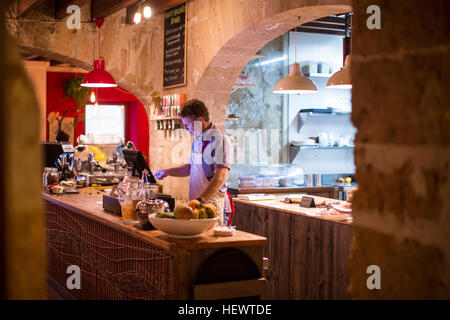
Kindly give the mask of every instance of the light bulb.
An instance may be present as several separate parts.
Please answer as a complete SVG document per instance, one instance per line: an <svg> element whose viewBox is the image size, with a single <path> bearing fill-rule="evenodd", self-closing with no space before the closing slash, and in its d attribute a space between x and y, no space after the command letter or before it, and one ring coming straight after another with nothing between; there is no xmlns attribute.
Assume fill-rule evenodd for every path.
<svg viewBox="0 0 450 320"><path fill-rule="evenodd" d="M142 15L141 14L140 12L136 12L134 16L133 22L134 20L135 24L139 24L141 20Z"/></svg>
<svg viewBox="0 0 450 320"><path fill-rule="evenodd" d="M152 13L151 8L150 6L145 6L143 12L144 17L148 19L149 18L150 18Z"/></svg>
<svg viewBox="0 0 450 320"><path fill-rule="evenodd" d="M91 103L94 103L96 101L96 97L94 91L91 91L90 99Z"/></svg>

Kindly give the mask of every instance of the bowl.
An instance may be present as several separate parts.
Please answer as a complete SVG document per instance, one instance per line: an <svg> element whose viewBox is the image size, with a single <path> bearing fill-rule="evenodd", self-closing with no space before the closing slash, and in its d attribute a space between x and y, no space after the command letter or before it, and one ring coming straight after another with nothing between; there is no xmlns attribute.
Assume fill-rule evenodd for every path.
<svg viewBox="0 0 450 320"><path fill-rule="evenodd" d="M210 229L219 221L219 217L207 219L183 219L161 218L156 218L156 212L148 215L149 220L155 228L164 232L175 238L191 238L196 237L202 233Z"/></svg>

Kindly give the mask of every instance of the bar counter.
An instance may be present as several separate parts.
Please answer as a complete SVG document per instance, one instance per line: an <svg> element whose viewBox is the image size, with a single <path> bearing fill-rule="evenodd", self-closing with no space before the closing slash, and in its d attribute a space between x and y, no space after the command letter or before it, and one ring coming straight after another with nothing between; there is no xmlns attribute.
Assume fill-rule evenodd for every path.
<svg viewBox="0 0 450 320"><path fill-rule="evenodd" d="M347 289L349 281L348 261L352 239L352 225L347 219L350 214L313 216L309 213L314 212L314 208L309 209L300 207L299 204L287 204L280 200L286 195L277 194L275 200L253 201L234 199L235 205L235 214L232 218L233 224L240 230L266 237L268 241L264 247L264 256L268 258L270 267L266 273L267 287L262 299L349 299ZM340 202L339 200L312 196L318 200L326 200L330 202Z"/></svg>
<svg viewBox="0 0 450 320"><path fill-rule="evenodd" d="M103 191L93 188L80 189L80 194L51 195L43 193L47 222L49 281L60 294L68 298L91 299L206 299L260 296L264 290L265 282L263 275L263 258L262 253L266 238L241 231L230 237L215 237L211 230L194 239L175 239L159 230L143 231L132 226L123 224L121 218L104 210L102 204ZM79 266L81 271L81 289L68 290L66 284L68 277L67 268L71 265ZM227 270L218 269L215 257L222 259L224 265L240 264L242 270L232 267Z"/></svg>

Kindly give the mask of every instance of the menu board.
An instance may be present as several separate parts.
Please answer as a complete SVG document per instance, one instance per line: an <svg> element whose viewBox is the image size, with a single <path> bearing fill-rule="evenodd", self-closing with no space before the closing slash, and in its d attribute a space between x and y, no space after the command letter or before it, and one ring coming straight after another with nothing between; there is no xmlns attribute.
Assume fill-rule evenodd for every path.
<svg viewBox="0 0 450 320"><path fill-rule="evenodd" d="M185 2L183 4L165 11L164 16L164 54L163 77L163 87L167 88L186 85L186 9L187 7Z"/></svg>

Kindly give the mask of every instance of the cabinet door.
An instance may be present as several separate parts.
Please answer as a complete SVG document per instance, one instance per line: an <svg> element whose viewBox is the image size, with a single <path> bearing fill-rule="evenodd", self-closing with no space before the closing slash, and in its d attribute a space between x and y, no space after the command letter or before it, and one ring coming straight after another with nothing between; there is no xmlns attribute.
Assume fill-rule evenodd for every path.
<svg viewBox="0 0 450 320"><path fill-rule="evenodd" d="M290 214L268 209L240 203L236 203L236 224L238 229L266 237L267 241L264 247L264 257L269 258L269 272L267 272L267 286L263 299L289 299L289 280L290 275L289 271L290 233Z"/></svg>
<svg viewBox="0 0 450 320"><path fill-rule="evenodd" d="M292 221L291 256L291 299L347 299L348 297L346 290L348 283L348 261L351 238L351 226L302 216L293 216Z"/></svg>

